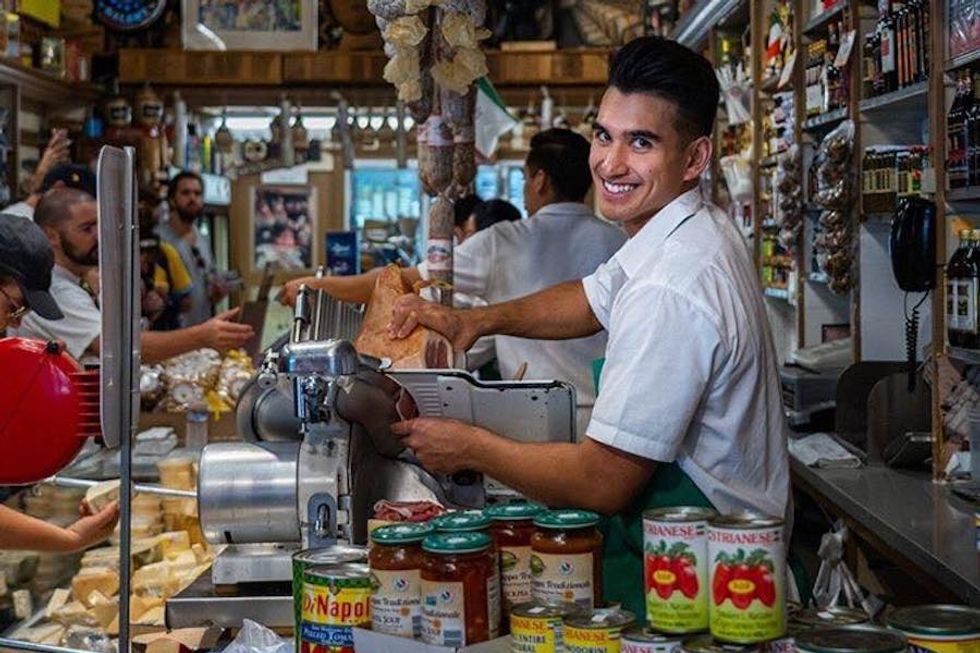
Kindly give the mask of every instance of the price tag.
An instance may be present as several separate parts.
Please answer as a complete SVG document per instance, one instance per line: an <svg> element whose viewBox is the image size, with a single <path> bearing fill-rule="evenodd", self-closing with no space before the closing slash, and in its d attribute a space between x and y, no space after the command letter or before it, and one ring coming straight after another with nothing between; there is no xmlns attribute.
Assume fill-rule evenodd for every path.
<svg viewBox="0 0 980 653"><path fill-rule="evenodd" d="M850 30L842 37L840 46L834 61L834 66L839 69L843 68L848 62L856 37L856 30Z"/></svg>
<svg viewBox="0 0 980 653"><path fill-rule="evenodd" d="M798 50L799 49L794 49L790 54L787 60L785 61L777 87L778 88L783 88L790 82L795 66Z"/></svg>

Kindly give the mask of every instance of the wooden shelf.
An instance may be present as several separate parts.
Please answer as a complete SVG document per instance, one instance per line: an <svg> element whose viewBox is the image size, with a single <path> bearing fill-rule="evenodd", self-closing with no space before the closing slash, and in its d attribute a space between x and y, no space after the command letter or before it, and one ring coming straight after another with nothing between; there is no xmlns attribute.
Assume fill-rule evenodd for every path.
<svg viewBox="0 0 980 653"><path fill-rule="evenodd" d="M945 65L945 70L948 71L963 67L980 59L980 48L960 55L947 61Z"/></svg>
<svg viewBox="0 0 980 653"><path fill-rule="evenodd" d="M980 186L971 186L969 187L959 188L947 190L945 196L946 200L950 202L969 202L980 201Z"/></svg>
<svg viewBox="0 0 980 653"><path fill-rule="evenodd" d="M0 59L0 85L14 85L18 87L23 97L40 103L51 104L63 103L78 106L97 101L103 94L101 87L85 82L71 82L42 71L24 66L11 59Z"/></svg>
<svg viewBox="0 0 980 653"><path fill-rule="evenodd" d="M802 128L807 131L811 130L826 129L832 127L847 118L847 108L843 107L838 109L815 116L804 121Z"/></svg>
<svg viewBox="0 0 980 653"><path fill-rule="evenodd" d="M927 112L928 82L924 81L893 92L862 100L859 105L860 111L867 112L886 109L897 111L916 109Z"/></svg>
<svg viewBox="0 0 980 653"><path fill-rule="evenodd" d="M695 47L704 40L712 29L719 28L723 29L732 27L737 24L748 24L750 3L746 0L698 0L697 4L681 16L670 38L690 47Z"/></svg>
<svg viewBox="0 0 980 653"><path fill-rule="evenodd" d="M947 351L950 358L971 365L980 365L980 351L950 346Z"/></svg>
<svg viewBox="0 0 980 653"><path fill-rule="evenodd" d="M803 33L811 33L825 28L831 20L843 12L848 5L847 0L841 0L833 6L817 15L810 18L803 27Z"/></svg>
<svg viewBox="0 0 980 653"><path fill-rule="evenodd" d="M320 52L300 53L237 52L210 52L152 49L125 49L120 51L120 84L134 84L149 82L160 86L253 87L288 87L329 84L337 86L392 88L381 76L388 57L379 51ZM487 64L496 87L517 86L604 86L608 78L609 49L587 49L544 51L487 51Z"/></svg>

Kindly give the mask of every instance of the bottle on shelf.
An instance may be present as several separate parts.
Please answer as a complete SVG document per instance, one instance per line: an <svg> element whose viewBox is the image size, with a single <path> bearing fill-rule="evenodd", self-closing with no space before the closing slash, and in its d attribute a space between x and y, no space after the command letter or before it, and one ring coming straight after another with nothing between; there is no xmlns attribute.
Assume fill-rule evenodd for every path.
<svg viewBox="0 0 980 653"><path fill-rule="evenodd" d="M954 98L947 116L947 176L950 189L955 189L967 186L969 181L965 166L966 158L965 118L967 107L966 93L967 87L964 76L960 74L957 79Z"/></svg>
<svg viewBox="0 0 980 653"><path fill-rule="evenodd" d="M881 76L881 83L878 94L888 93L897 89L898 81L895 25L890 10L881 12L876 30L880 38ZM885 2L886 6L891 3Z"/></svg>
<svg viewBox="0 0 980 653"><path fill-rule="evenodd" d="M980 273L977 257L976 244L972 232L968 229L962 229L959 235L960 243L958 248L951 258L947 267L947 296L946 317L948 342L951 346L974 349L980 344L980 331L978 331L977 306L978 277ZM980 239L980 229L976 235Z"/></svg>

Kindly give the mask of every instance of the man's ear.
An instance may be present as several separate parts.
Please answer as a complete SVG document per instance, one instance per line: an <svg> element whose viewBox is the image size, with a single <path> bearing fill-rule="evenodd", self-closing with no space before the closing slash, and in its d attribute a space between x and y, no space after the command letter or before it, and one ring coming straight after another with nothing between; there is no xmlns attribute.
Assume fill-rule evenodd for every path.
<svg viewBox="0 0 980 653"><path fill-rule="evenodd" d="M684 176L684 181L690 181L698 179L710 163L712 154L713 147L711 139L705 135L696 139L689 144L687 148L687 158Z"/></svg>
<svg viewBox="0 0 980 653"><path fill-rule="evenodd" d="M50 226L44 225L42 229L53 249L56 251L61 247L61 243L59 234L57 230Z"/></svg>

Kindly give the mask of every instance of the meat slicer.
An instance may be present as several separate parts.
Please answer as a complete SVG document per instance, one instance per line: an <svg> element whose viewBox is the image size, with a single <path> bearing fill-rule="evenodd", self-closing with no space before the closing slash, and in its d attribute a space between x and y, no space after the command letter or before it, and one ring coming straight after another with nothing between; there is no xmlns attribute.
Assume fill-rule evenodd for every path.
<svg viewBox="0 0 980 653"><path fill-rule="evenodd" d="M291 580L290 556L297 550L339 544L366 544L367 524L377 500L434 501L450 508L483 506L489 496L511 494L507 487L469 471L451 476L429 473L390 432L391 423L418 415L452 417L527 441L573 441L575 414L574 386L558 381L482 382L461 370L392 370L387 361L359 355L350 342L359 324L360 310L304 288L297 299L292 331L287 342L270 348L255 376L240 395L236 421L243 441L207 445L202 454L199 469L198 500L202 530L210 543L227 545L212 566L213 585Z"/></svg>

